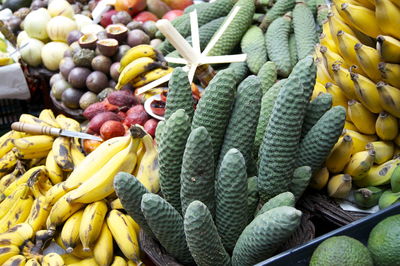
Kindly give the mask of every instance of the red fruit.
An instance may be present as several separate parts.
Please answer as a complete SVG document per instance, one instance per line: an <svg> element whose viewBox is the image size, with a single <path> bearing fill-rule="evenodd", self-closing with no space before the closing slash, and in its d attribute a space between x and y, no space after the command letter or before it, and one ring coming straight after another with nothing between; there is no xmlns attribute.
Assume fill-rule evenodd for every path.
<svg viewBox="0 0 400 266"><path fill-rule="evenodd" d="M178 9L183 10L187 7L193 4L193 1L191 0L161 0L164 2L172 9Z"/></svg>
<svg viewBox="0 0 400 266"><path fill-rule="evenodd" d="M130 108L130 107L139 103L139 100L131 93L132 92L119 90L120 91L115 91L110 93L107 97L108 102L114 105L121 107L125 107Z"/></svg>
<svg viewBox="0 0 400 266"><path fill-rule="evenodd" d="M122 136L125 134L125 129L124 125L120 122L116 121L108 121L104 122L100 129L100 136L101 136L103 140L107 140L111 138Z"/></svg>
<svg viewBox="0 0 400 266"><path fill-rule="evenodd" d="M100 113L107 112L107 111L114 112L118 111L118 106L113 105L111 104L106 100L104 101L95 103L86 108L84 112L83 111L83 115L86 119L90 120L95 116Z"/></svg>
<svg viewBox="0 0 400 266"><path fill-rule="evenodd" d="M141 12L133 18L133 20L141 22L152 21L156 22L158 19L158 17L154 14L148 11L143 11Z"/></svg>
<svg viewBox="0 0 400 266"><path fill-rule="evenodd" d="M107 27L108 25L113 24L111 19L112 15L116 14L118 12L115 10L110 10L106 12L101 16L101 20L100 23L103 27Z"/></svg>
<svg viewBox="0 0 400 266"><path fill-rule="evenodd" d="M124 121L124 124L128 126L129 127L133 125L138 124L142 126L144 126L145 122L150 118L149 116L142 105L136 105L128 110L126 114L127 114L127 116Z"/></svg>
<svg viewBox="0 0 400 266"><path fill-rule="evenodd" d="M115 7L115 10L120 11L126 11L132 16L138 13L146 8L146 0L116 0L114 7Z"/></svg>
<svg viewBox="0 0 400 266"><path fill-rule="evenodd" d="M122 121L122 118L115 113L109 112L104 112L99 114L98 114L90 120L88 127L88 129L98 134L100 131L101 126L106 122L111 120L116 121Z"/></svg>
<svg viewBox="0 0 400 266"><path fill-rule="evenodd" d="M127 115L125 114L127 113L121 111L116 114L121 117L123 121L125 119Z"/></svg>
<svg viewBox="0 0 400 266"><path fill-rule="evenodd" d="M144 125L144 127L145 131L149 134L154 138L155 136L156 129L159 121L153 118L152 118L148 120L147 120Z"/></svg>
<svg viewBox="0 0 400 266"><path fill-rule="evenodd" d="M179 10L175 9L177 10L172 10L167 12L162 18L171 21L180 16L183 15L184 12L181 10Z"/></svg>
<svg viewBox="0 0 400 266"><path fill-rule="evenodd" d="M84 139L83 142L83 148L85 153L88 154L95 150L102 142L103 141L98 141L94 140Z"/></svg>
<svg viewBox="0 0 400 266"><path fill-rule="evenodd" d="M130 108L126 113L126 115L128 115L132 113L142 112L146 113L145 108L144 110L144 106L139 104L140 105L136 105Z"/></svg>

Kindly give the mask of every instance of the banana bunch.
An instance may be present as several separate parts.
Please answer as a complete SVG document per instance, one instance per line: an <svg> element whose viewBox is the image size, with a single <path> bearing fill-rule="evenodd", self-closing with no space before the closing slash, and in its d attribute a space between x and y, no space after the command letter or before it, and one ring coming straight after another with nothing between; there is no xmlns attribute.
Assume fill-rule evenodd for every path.
<svg viewBox="0 0 400 266"><path fill-rule="evenodd" d="M326 161L325 166L314 174L311 186L316 189L321 189L327 186L329 196L341 198L347 197L353 186L359 188L355 193L355 201L361 207L377 205L382 189L386 188L394 194L400 191L400 136L399 132L400 114L400 32L398 28L400 21L400 7L397 0L377 0L373 1L355 0L333 0L327 20L323 24L323 32L320 37L320 44L316 45L314 55L317 65L317 81L314 88L313 99L321 93L331 93L333 98L332 106L341 105L347 109L347 119L342 136L334 147ZM386 198L395 198L395 196L384 193ZM381 207L389 204L380 204Z"/></svg>
<svg viewBox="0 0 400 266"><path fill-rule="evenodd" d="M149 45L145 44L133 47L127 51L125 55L121 58L119 72L120 73L116 89L121 89L125 84L131 83L135 89L136 88L141 87L166 75L172 72L173 69L171 67L167 67L163 60L162 55Z"/></svg>

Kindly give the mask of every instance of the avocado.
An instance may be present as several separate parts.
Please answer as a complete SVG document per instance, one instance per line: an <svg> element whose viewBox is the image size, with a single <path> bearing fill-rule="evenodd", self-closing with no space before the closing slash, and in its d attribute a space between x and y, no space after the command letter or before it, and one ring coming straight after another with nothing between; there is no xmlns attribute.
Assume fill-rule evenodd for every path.
<svg viewBox="0 0 400 266"><path fill-rule="evenodd" d="M23 7L29 7L31 5L32 1L33 0L6 0L4 4L3 5L2 9L4 9L8 8L12 10L14 12Z"/></svg>

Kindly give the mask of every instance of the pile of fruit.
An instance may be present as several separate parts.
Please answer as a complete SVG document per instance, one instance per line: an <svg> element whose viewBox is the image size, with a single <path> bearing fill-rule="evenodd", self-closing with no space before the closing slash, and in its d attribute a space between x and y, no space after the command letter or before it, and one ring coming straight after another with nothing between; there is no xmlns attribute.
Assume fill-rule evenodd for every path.
<svg viewBox="0 0 400 266"><path fill-rule="evenodd" d="M14 265L15 261L21 263L30 261L31 265L60 265L78 263L82 265L109 265L113 262L122 261L131 265L139 265L141 260L137 237L139 229L135 221L124 213L121 204L115 195L112 183L115 175L120 171L134 174L148 190L154 192L158 191L158 174L157 153L151 137L141 127L133 126L128 135L107 140L87 156L82 153L79 143L66 137L53 137L45 135L28 135L22 132L10 131L1 137L0 182L1 192L0 215L1 219L0 238L2 245L0 249L0 264L5 265ZM79 122L61 115L55 117L50 110L43 110L38 118L27 114L21 115L20 122L45 126L51 126L76 131L81 131ZM66 250L63 256L52 252L43 256L43 251L53 241Z"/></svg>
<svg viewBox="0 0 400 266"><path fill-rule="evenodd" d="M317 80L313 95L314 101L326 93L332 94L332 106L343 106L347 112L346 121L342 135L334 147L326 162L325 167L319 170L313 180L312 187L321 189L327 186L328 194L333 197L340 198L347 198L353 186L356 189L354 193L354 201L359 207L366 208L372 207L378 204L380 208L385 208L400 200L400 162L399 158L400 148L399 120L400 116L400 59L398 55L400 51L400 34L397 29L400 8L397 1L387 0L378 0L373 4L368 1L348 1L334 0L327 20L323 25L323 32L320 38L321 45L317 45L315 55L318 69Z"/></svg>

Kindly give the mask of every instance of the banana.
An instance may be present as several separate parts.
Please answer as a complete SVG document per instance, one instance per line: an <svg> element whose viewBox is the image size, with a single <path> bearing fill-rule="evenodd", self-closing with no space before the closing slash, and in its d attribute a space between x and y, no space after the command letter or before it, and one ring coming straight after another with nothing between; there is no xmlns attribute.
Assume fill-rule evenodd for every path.
<svg viewBox="0 0 400 266"><path fill-rule="evenodd" d="M389 0L375 0L375 16L378 22L377 26L378 25L382 33L386 35L390 35L400 40L400 34L399 30L400 20L399 13L400 15L400 8L393 3Z"/></svg>
<svg viewBox="0 0 400 266"><path fill-rule="evenodd" d="M326 91L332 95L332 106L338 106L338 105L342 106L347 109L348 107L348 100L344 93L343 92L339 87L332 83L326 83L325 85Z"/></svg>
<svg viewBox="0 0 400 266"><path fill-rule="evenodd" d="M31 191L35 198L37 198L40 196L44 196L47 192L52 186L52 184L48 178L47 171L41 171L37 174L33 175L28 179L27 183L30 188Z"/></svg>
<svg viewBox="0 0 400 266"><path fill-rule="evenodd" d="M393 192L400 192L400 165L397 165L393 172L391 176L391 188Z"/></svg>
<svg viewBox="0 0 400 266"><path fill-rule="evenodd" d="M366 175L365 177L360 180L356 180L354 181L357 186L362 187L373 186L377 186L384 185L390 183L391 176L394 171L396 167L400 162L400 158L396 158L386 162L380 165L373 165Z"/></svg>
<svg viewBox="0 0 400 266"><path fill-rule="evenodd" d="M48 172L48 175L51 181L54 185L59 183L62 182L63 178L63 172L61 168L59 166L54 159L54 155L52 150L50 150L46 159L45 165Z"/></svg>
<svg viewBox="0 0 400 266"><path fill-rule="evenodd" d="M393 64L381 62L380 64L379 62L378 68L384 81L395 87L400 87L400 78L399 80L400 74L400 65L398 64Z"/></svg>
<svg viewBox="0 0 400 266"><path fill-rule="evenodd" d="M383 193L379 199L379 200L378 204L380 209L384 209L398 202L400 202L400 192L395 193L389 190L384 192Z"/></svg>
<svg viewBox="0 0 400 266"><path fill-rule="evenodd" d="M93 251L94 258L99 266L106 266L110 265L113 259L114 250L113 249L113 238L111 233L106 223L103 223L101 231L99 237L94 246Z"/></svg>
<svg viewBox="0 0 400 266"><path fill-rule="evenodd" d="M71 253L78 242L79 244L79 229L82 219L83 214L84 210L80 210L75 213L68 218L65 222L62 228L61 233L61 239L65 248L67 252L67 253Z"/></svg>
<svg viewBox="0 0 400 266"><path fill-rule="evenodd" d="M8 152L0 159L0 177L2 177L12 171L17 162L17 157L15 151L16 150L12 150Z"/></svg>
<svg viewBox="0 0 400 266"><path fill-rule="evenodd" d="M10 258L1 265L3 266L22 266L26 265L26 260L25 256L21 255L16 255Z"/></svg>
<svg viewBox="0 0 400 266"><path fill-rule="evenodd" d="M155 62L153 58L147 57L141 57L137 59L136 59L128 64L120 73L119 77L118 82L115 88L118 90L135 78L143 73L151 70L159 66L159 63Z"/></svg>
<svg viewBox="0 0 400 266"><path fill-rule="evenodd" d="M387 141L377 141L373 142L369 142L365 148L368 150L374 150L375 152L375 157L374 161L376 164L380 164L384 163L393 158L394 152L394 146L393 142Z"/></svg>
<svg viewBox="0 0 400 266"><path fill-rule="evenodd" d="M397 136L399 132L399 124L398 119L386 112L381 112L377 118L375 128L376 128L376 132L379 138L383 140L394 140Z"/></svg>
<svg viewBox="0 0 400 266"><path fill-rule="evenodd" d="M386 111L398 118L400 118L400 90L383 82L378 82L376 86L378 90L380 98L380 104L383 108Z"/></svg>
<svg viewBox="0 0 400 266"><path fill-rule="evenodd" d="M144 265L143 262L139 262L137 263L130 260L128 260L127 263L128 266L143 266Z"/></svg>
<svg viewBox="0 0 400 266"><path fill-rule="evenodd" d="M372 142L377 140L377 137L374 135L365 135L353 130L344 129L342 133L342 136L346 135L350 135L352 137L353 143L353 151L352 153L354 154L358 152L363 151L365 150L365 146L370 142Z"/></svg>
<svg viewBox="0 0 400 266"><path fill-rule="evenodd" d="M141 87L153 81L157 80L162 77L172 72L173 70L173 68L169 67L167 68L157 68L153 70L141 75L136 78L131 82L133 87L136 88Z"/></svg>
<svg viewBox="0 0 400 266"><path fill-rule="evenodd" d="M17 186L11 195L7 196L0 204L0 218L3 218L12 207L13 206L14 206L21 197L26 197L26 196L29 192L29 188L26 184L22 184L18 186Z"/></svg>
<svg viewBox="0 0 400 266"><path fill-rule="evenodd" d="M46 226L48 230L55 230L58 225L60 225L66 220L73 214L78 211L84 207L84 204L80 203L69 203L67 200L68 195L69 197L69 193L68 193L63 196L55 203L51 209L48 217L46 221Z"/></svg>
<svg viewBox="0 0 400 266"><path fill-rule="evenodd" d="M57 137L54 141L52 147L52 148L54 159L63 171L71 172L74 168L74 167L71 155L70 144L69 139L66 137Z"/></svg>
<svg viewBox="0 0 400 266"><path fill-rule="evenodd" d="M333 37L331 33L331 30L329 20L325 20L322 25L323 31L320 36L320 43L328 48L332 51L336 53L339 53L339 50Z"/></svg>
<svg viewBox="0 0 400 266"><path fill-rule="evenodd" d="M36 198L33 204L29 214L26 220L26 224L27 223L32 227L35 232L44 229L48 215L49 215L50 207L49 207L45 197L41 195L41 197Z"/></svg>
<svg viewBox="0 0 400 266"><path fill-rule="evenodd" d="M14 171L6 175L0 179L0 193L3 193L4 190L17 179L17 175L19 174L19 170L16 168L15 167Z"/></svg>
<svg viewBox="0 0 400 266"><path fill-rule="evenodd" d="M138 45L129 49L120 60L120 67L118 71L121 73L126 66L127 66L133 61L139 58L144 57L149 57L155 59L156 59L157 55L157 53L155 49L151 46L146 44L141 44L143 45Z"/></svg>
<svg viewBox="0 0 400 266"><path fill-rule="evenodd" d="M71 145L71 155L74 166L74 168L76 167L84 160L85 156L79 149L79 148L72 140Z"/></svg>
<svg viewBox="0 0 400 266"><path fill-rule="evenodd" d="M351 73L340 64L333 64L332 67L332 75L336 85L338 85L341 89L348 99L356 99L355 88L353 81L351 79Z"/></svg>
<svg viewBox="0 0 400 266"><path fill-rule="evenodd" d="M44 256L41 263L42 265L43 266L64 266L65 264L63 259L59 254L52 252L54 253L49 253Z"/></svg>
<svg viewBox="0 0 400 266"><path fill-rule="evenodd" d="M350 175L346 174L339 174L330 178L330 179L327 186L328 195L331 197L338 198L346 198L351 190L352 186L352 179Z"/></svg>
<svg viewBox="0 0 400 266"><path fill-rule="evenodd" d="M108 210L107 203L103 200L97 201L90 204L85 207L79 229L79 235L84 251L89 251L96 242L101 232L103 223Z"/></svg>
<svg viewBox="0 0 400 266"><path fill-rule="evenodd" d="M361 151L354 154L351 158L349 162L346 166L343 173L351 175L353 180L359 180L363 178L372 166L374 162L375 158L375 151L371 149L372 150Z"/></svg>
<svg viewBox="0 0 400 266"><path fill-rule="evenodd" d="M66 129L72 131L81 132L81 130L80 123L77 121L71 118L65 116L61 114L58 114L56 118L56 122L62 127L60 128Z"/></svg>
<svg viewBox="0 0 400 266"><path fill-rule="evenodd" d="M61 128L61 127L58 122L57 122L53 112L51 109L44 109L40 112L39 117L39 119L47 123L53 127L57 128Z"/></svg>
<svg viewBox="0 0 400 266"><path fill-rule="evenodd" d="M94 258L86 258L84 259L79 262L68 264L68 266L98 266L98 265L95 260Z"/></svg>
<svg viewBox="0 0 400 266"><path fill-rule="evenodd" d="M19 254L20 250L19 250L18 246L14 245L3 245L5 246L0 246L0 264L2 265L10 258L14 256Z"/></svg>
<svg viewBox="0 0 400 266"><path fill-rule="evenodd" d="M83 245L79 242L70 254L80 259L84 259L88 258L93 257L93 253L92 251L88 252L83 251L82 246ZM55 235L54 239L57 244L64 249L66 249L65 248L61 239L61 235L59 233Z"/></svg>
<svg viewBox="0 0 400 266"><path fill-rule="evenodd" d="M138 172L136 177L144 186L147 190L153 193L157 193L160 189L159 184L159 174L158 153L156 147L153 143L152 137L148 133L142 138L142 142L145 148L145 153L140 163Z"/></svg>
<svg viewBox="0 0 400 266"><path fill-rule="evenodd" d="M32 150L34 151L28 150L24 150L24 151L13 148L14 151L17 158L21 160L22 160L41 159L46 157L48 154L49 150Z"/></svg>
<svg viewBox="0 0 400 266"><path fill-rule="evenodd" d="M40 166L37 166L30 169L17 179L4 190L3 194L7 196L11 195L15 189L17 187L22 184L27 184L28 180L35 177L44 176L46 177L47 175L47 171L44 165Z"/></svg>
<svg viewBox="0 0 400 266"><path fill-rule="evenodd" d="M354 31L343 21L342 17L338 13L336 8L332 8L332 12L328 13L328 20L330 31L331 36L333 40L336 44L336 47L339 47L339 42L337 38L337 32L341 30L347 33L352 36L355 36Z"/></svg>
<svg viewBox="0 0 400 266"><path fill-rule="evenodd" d="M21 133L17 131L11 130L0 137L0 158L1 158L9 152L14 146L13 141L21 137L22 137L22 135Z"/></svg>
<svg viewBox="0 0 400 266"><path fill-rule="evenodd" d="M374 0L357 0L356 2L360 3L357 5L361 5L369 9L374 10L375 8L375 4Z"/></svg>
<svg viewBox="0 0 400 266"><path fill-rule="evenodd" d="M363 71L367 74L369 78L376 82L380 80L381 78L381 74L378 68L378 67L380 60L380 56L377 50L361 43L357 43L354 47L355 52L357 56L358 65L360 66Z"/></svg>
<svg viewBox="0 0 400 266"><path fill-rule="evenodd" d="M318 97L318 95L325 93L327 93L327 91L324 85L323 85L317 81L315 84L313 92L311 98L311 100L313 100Z"/></svg>
<svg viewBox="0 0 400 266"><path fill-rule="evenodd" d="M359 40L354 36L349 34L342 30L341 30L337 32L337 37L339 45L339 50L340 54L346 61L351 63L351 65L356 64L357 64L357 56L354 49L355 44L359 43ZM362 71L361 72L364 74Z"/></svg>
<svg viewBox="0 0 400 266"><path fill-rule="evenodd" d="M107 221L107 225L110 230L113 237L116 242L124 255L129 259L135 262L140 262L139 255L139 248L136 231L132 227L128 226L128 223L125 216L117 210L111 210L108 214L106 221Z"/></svg>
<svg viewBox="0 0 400 266"><path fill-rule="evenodd" d="M48 123L32 115L28 114L22 114L19 119L19 122L21 122L29 124L33 124L43 126L51 127L52 126Z"/></svg>
<svg viewBox="0 0 400 266"><path fill-rule="evenodd" d="M12 244L13 245L20 246L27 240L33 237L34 233L33 228L27 223L21 223L14 226L7 231L1 234L0 235L0 245L8 245Z"/></svg>
<svg viewBox="0 0 400 266"><path fill-rule="evenodd" d="M341 64L345 67L349 67L343 58L338 54L331 51L324 46L320 46L320 51L323 57L324 63L330 75L333 76L332 64L339 63Z"/></svg>
<svg viewBox="0 0 400 266"><path fill-rule="evenodd" d="M377 49L383 61L389 63L400 63L400 41L390 36L379 35L377 38Z"/></svg>
<svg viewBox="0 0 400 266"><path fill-rule="evenodd" d="M399 148L400 146L400 135L399 133L395 139L394 138L394 142Z"/></svg>
<svg viewBox="0 0 400 266"><path fill-rule="evenodd" d="M52 207L55 203L57 201L63 196L67 193L64 189L63 184L64 186L64 182L62 182L55 185L47 191L46 196L45 194L47 204Z"/></svg>
<svg viewBox="0 0 400 266"><path fill-rule="evenodd" d="M125 136L121 137L112 138L104 142L100 145L92 152L79 164L65 181L63 186L66 191L69 191L78 187L79 186L93 175L112 158L120 151L127 147L130 142L130 136Z"/></svg>
<svg viewBox="0 0 400 266"><path fill-rule="evenodd" d="M113 209L124 209L121 202L119 198L116 199L110 202L110 208Z"/></svg>
<svg viewBox="0 0 400 266"><path fill-rule="evenodd" d="M126 214L123 214L126 219L127 223L128 221L128 226L134 229L137 235L139 234L140 229L138 224L134 221L132 217Z"/></svg>
<svg viewBox="0 0 400 266"><path fill-rule="evenodd" d="M33 258L29 259L26 261L26 262L25 266L39 266L41 265L38 261L37 259Z"/></svg>
<svg viewBox="0 0 400 266"><path fill-rule="evenodd" d="M364 76L356 73L350 72L352 81L353 81L355 90L356 98L359 101L370 111L374 113L379 113L383 111L383 109L379 102L379 93L374 82L373 82Z"/></svg>
<svg viewBox="0 0 400 266"><path fill-rule="evenodd" d="M52 147L53 142L54 138L52 136L42 135L34 135L36 136L31 136L15 139L13 141L14 146L18 149L22 151L31 150L31 151L35 150L39 151L50 150Z"/></svg>
<svg viewBox="0 0 400 266"><path fill-rule="evenodd" d="M324 167L314 172L310 181L310 187L317 190L320 190L324 188L328 182L329 178L329 172L327 168L325 167Z"/></svg>
<svg viewBox="0 0 400 266"><path fill-rule="evenodd" d="M368 134L375 134L376 115L372 113L367 109L359 102L355 100L350 100L348 103L348 114L351 120L361 133Z"/></svg>
<svg viewBox="0 0 400 266"><path fill-rule="evenodd" d="M127 264L128 263L124 260L125 259L119 256L115 256L113 261L111 265L112 266L126 266Z"/></svg>
<svg viewBox="0 0 400 266"><path fill-rule="evenodd" d="M68 265L75 263L78 263L82 261L80 258L76 257L75 256L71 254L65 253L66 254L61 254L61 256L63 259L65 264Z"/></svg>
<svg viewBox="0 0 400 266"><path fill-rule="evenodd" d="M71 202L90 203L99 200L101 200L108 196L114 192L113 183L114 176L121 171L131 173L135 167L136 161L136 154L141 138L146 134L143 129L136 127L136 132L134 132L129 146L118 153L93 175L76 189L71 191L67 201Z"/></svg>
<svg viewBox="0 0 400 266"><path fill-rule="evenodd" d="M377 205L381 196L383 192L384 191L380 188L369 186L371 187L363 188L359 189L354 192L354 198L355 202L359 207L366 208L370 208Z"/></svg>
<svg viewBox="0 0 400 266"><path fill-rule="evenodd" d="M0 233L2 233L8 230L19 223L24 222L28 216L33 203L33 197L29 195L27 195L27 196L19 198L19 199L8 211L1 219L0 222Z"/></svg>
<svg viewBox="0 0 400 266"><path fill-rule="evenodd" d="M347 129L351 130L356 131L358 130L353 123L350 122L346 120L345 123L344 128Z"/></svg>
<svg viewBox="0 0 400 266"><path fill-rule="evenodd" d="M145 147L143 143L143 141L141 141L138 147L137 152L137 160L135 168L133 172L131 173L135 176L137 176L138 171L141 163L141 161L145 153Z"/></svg>
<svg viewBox="0 0 400 266"><path fill-rule="evenodd" d="M315 63L317 67L317 78L316 78L319 83L325 84L329 82L334 82L326 66L325 65L323 58L318 57L317 59L316 57Z"/></svg>
<svg viewBox="0 0 400 266"><path fill-rule="evenodd" d="M350 135L345 135L344 137L340 138L338 142L335 144L330 153L330 154L326 160L326 166L330 173L338 173L342 171L350 160L350 158L352 154L353 147L353 143L352 139Z"/></svg>
<svg viewBox="0 0 400 266"><path fill-rule="evenodd" d="M343 3L341 6L342 13L341 14L345 19L348 24L358 30L372 38L376 38L381 32L378 26L379 24L375 16L375 12L369 9L362 6L355 5L348 3Z"/></svg>

